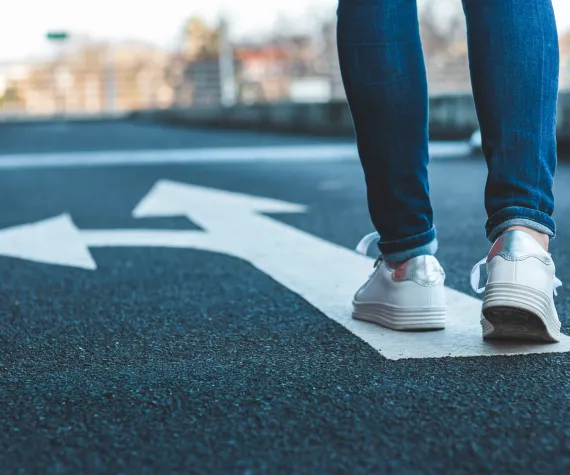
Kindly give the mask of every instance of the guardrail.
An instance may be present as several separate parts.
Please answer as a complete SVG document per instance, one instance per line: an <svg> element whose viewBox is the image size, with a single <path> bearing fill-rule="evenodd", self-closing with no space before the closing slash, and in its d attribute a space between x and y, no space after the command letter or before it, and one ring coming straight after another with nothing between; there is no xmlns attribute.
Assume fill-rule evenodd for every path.
<svg viewBox="0 0 570 475"><path fill-rule="evenodd" d="M179 125L229 128L247 130L305 133L324 135L353 136L352 120L347 105L343 100L326 103L311 103L305 104L289 103L238 105L232 107L178 108L163 110L150 110L134 112L130 116L136 119ZM479 128L472 94L443 94L430 97L429 123L431 139L438 140L468 139ZM570 91L562 91L559 96L558 121L558 140L561 145L570 146Z"/></svg>

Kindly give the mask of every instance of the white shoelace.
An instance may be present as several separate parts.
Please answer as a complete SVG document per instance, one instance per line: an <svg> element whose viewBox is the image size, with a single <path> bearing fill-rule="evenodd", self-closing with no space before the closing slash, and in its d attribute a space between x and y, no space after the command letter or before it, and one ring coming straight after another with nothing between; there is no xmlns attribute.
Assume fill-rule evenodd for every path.
<svg viewBox="0 0 570 475"><path fill-rule="evenodd" d="M371 245L379 240L380 236L377 232L373 232L363 237L356 247L356 252L366 256Z"/></svg>
<svg viewBox="0 0 570 475"><path fill-rule="evenodd" d="M487 260L487 256L478 262L473 268L471 272L470 279L471 286L474 291L478 294L483 293L486 287L486 284L481 287L478 285L480 284L481 270L480 269L482 265L486 264ZM553 280L553 287L554 295L557 296L557 288L563 285L561 281L555 276Z"/></svg>
<svg viewBox="0 0 570 475"><path fill-rule="evenodd" d="M357 246L355 250L360 254L367 256L370 246L378 241L380 237L377 232L373 232L363 237ZM383 261L383 257L381 252L376 259L374 263L374 269L376 269L379 263Z"/></svg>
<svg viewBox="0 0 570 475"><path fill-rule="evenodd" d="M484 264L486 264L487 257L482 258L473 268L470 275L470 283L473 290L478 294L480 294L484 292L486 286L480 287L479 288L481 273L480 267Z"/></svg>

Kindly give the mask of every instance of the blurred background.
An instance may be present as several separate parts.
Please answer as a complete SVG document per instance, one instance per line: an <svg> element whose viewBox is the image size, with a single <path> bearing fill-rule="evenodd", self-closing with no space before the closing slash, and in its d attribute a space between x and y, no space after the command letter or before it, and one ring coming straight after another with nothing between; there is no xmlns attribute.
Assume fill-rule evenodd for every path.
<svg viewBox="0 0 570 475"><path fill-rule="evenodd" d="M136 110L285 102L326 102L344 99L337 61L335 41L335 0L274 0L270 2L215 0L205 2L174 0L154 2L100 0L96 2L21 0L4 7L0 20L0 118L9 119L24 116L111 114ZM419 0L421 28L431 95L470 92L464 20L460 0ZM562 90L570 87L570 1L554 0L560 35L561 72L560 81Z"/></svg>

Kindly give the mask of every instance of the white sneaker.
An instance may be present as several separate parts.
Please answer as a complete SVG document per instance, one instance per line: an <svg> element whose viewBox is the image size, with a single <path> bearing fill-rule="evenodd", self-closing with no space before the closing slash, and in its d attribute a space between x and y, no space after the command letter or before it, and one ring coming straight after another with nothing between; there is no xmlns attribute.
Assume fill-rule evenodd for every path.
<svg viewBox="0 0 570 475"><path fill-rule="evenodd" d="M513 230L505 233L496 240L488 256L475 266L471 275L471 285L477 293L485 292L482 309L481 321L484 339L513 340L527 340L547 342L558 342L560 338L560 324L553 297L561 283L555 276L555 267L551 255L528 233L518 230ZM480 266L486 263L488 278L486 287L479 288Z"/></svg>
<svg viewBox="0 0 570 475"><path fill-rule="evenodd" d="M429 254L412 258L396 269L391 269L381 257L376 261L374 270L367 281L356 293L353 300L353 318L378 324L394 330L408 331L444 329L447 311L444 286L445 274L437 259Z"/></svg>

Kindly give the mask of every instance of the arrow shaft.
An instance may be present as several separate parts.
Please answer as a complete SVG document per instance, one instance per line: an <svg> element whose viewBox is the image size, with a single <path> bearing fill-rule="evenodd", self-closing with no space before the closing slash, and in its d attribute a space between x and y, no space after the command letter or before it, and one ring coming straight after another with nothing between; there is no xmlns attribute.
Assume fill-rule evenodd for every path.
<svg viewBox="0 0 570 475"><path fill-rule="evenodd" d="M355 334L389 358L422 357L465 356L475 354L494 354L493 350L465 345L457 347L439 335L423 337L419 346L410 349L410 336L351 319L351 301L354 293L362 284L372 269L372 259L359 255L354 252L266 216L236 211L225 216L219 212L206 212L201 208L188 210L187 217L208 231L212 237L229 236L226 240L217 240L224 247L219 250L246 260L281 284L298 294L326 315ZM479 330L480 301L451 289L446 289L449 305L459 310L462 318L449 321L447 336L454 333L458 335L477 335Z"/></svg>
<svg viewBox="0 0 570 475"><path fill-rule="evenodd" d="M200 231L164 230L125 229L121 230L81 230L80 234L83 241L88 247L162 247L185 248L196 248L208 250L212 250L211 240L206 232Z"/></svg>
<svg viewBox="0 0 570 475"><path fill-rule="evenodd" d="M211 239L216 239L220 251L232 254L246 260L290 289L300 294L316 307L327 313L332 306L349 304L356 289L360 286L372 267L372 259L357 254L350 250L263 215L259 215L245 210L236 210L226 215L219 212L210 212L207 207L194 209L186 214L188 219L208 230ZM353 325L349 315L344 314L342 323L346 326Z"/></svg>
<svg viewBox="0 0 570 475"><path fill-rule="evenodd" d="M451 289L447 289L450 317L446 331L421 333L412 336L351 319L351 298L372 270L372 260L260 213L301 212L305 207L280 201L163 180L157 183L139 204L133 213L135 217L185 216L206 231L204 235L213 250L244 259L292 291L298 294L315 307L389 358L411 358L506 354L521 352L520 346L509 348L496 348L482 343L479 321L481 304L479 300ZM570 337L558 348L570 348ZM526 349L522 352L536 352L536 345L530 350Z"/></svg>

